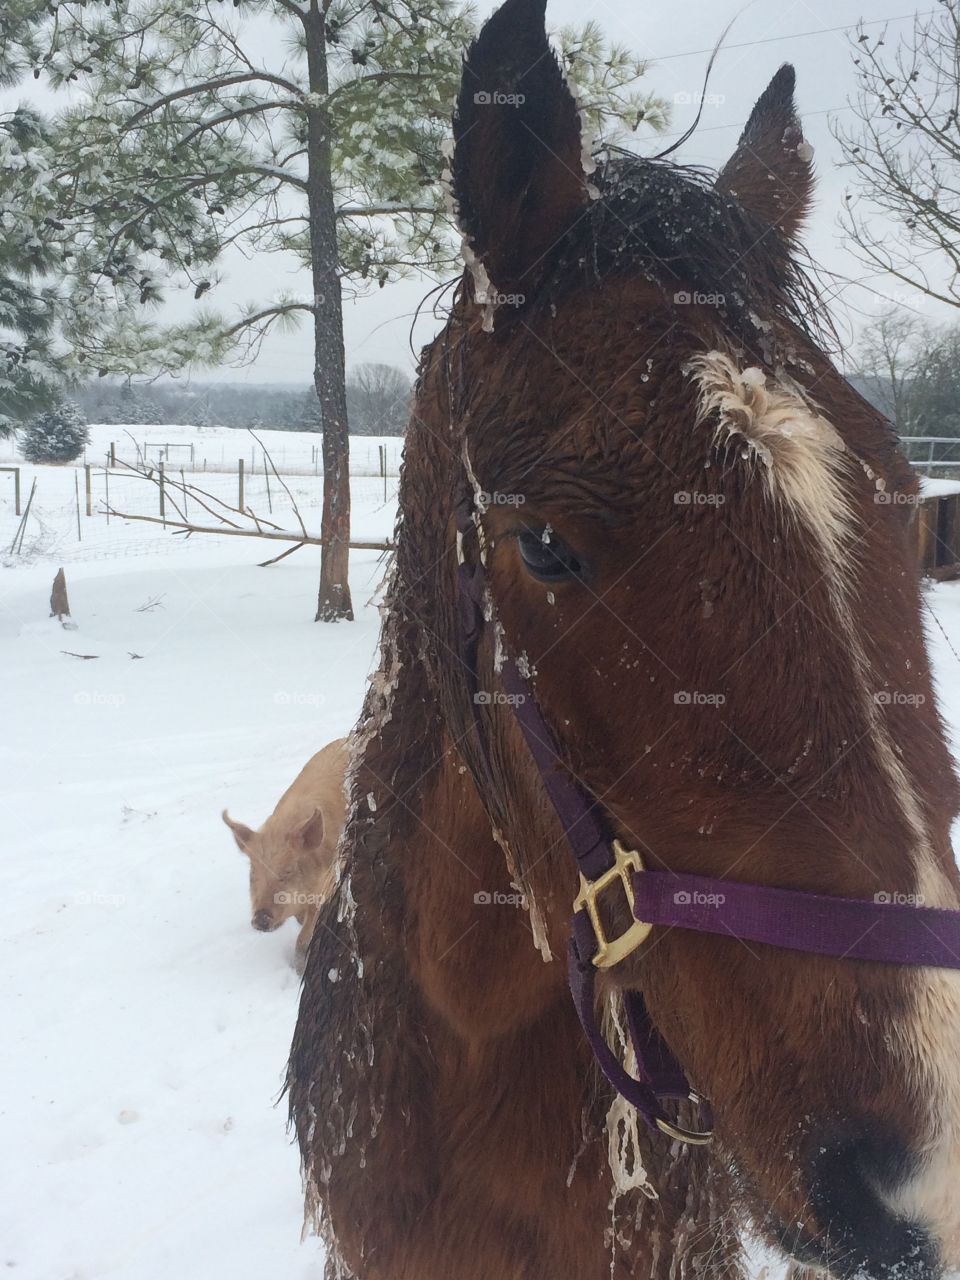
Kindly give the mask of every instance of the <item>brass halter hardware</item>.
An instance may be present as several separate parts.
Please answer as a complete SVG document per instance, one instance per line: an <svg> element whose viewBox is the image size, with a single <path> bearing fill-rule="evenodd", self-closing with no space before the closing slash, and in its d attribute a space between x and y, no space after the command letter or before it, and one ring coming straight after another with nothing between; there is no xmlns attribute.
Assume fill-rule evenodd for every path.
<svg viewBox="0 0 960 1280"><path fill-rule="evenodd" d="M648 938L653 926L636 920L617 938L607 939L598 909L598 895L615 883L619 883L633 918L634 896L631 874L644 870L640 854L635 850L627 850L619 839L614 839L611 846L616 860L612 867L595 880L589 881L581 874L579 891L574 903L574 911L587 910L597 942L597 948L592 961L595 966L602 969L613 967L633 952Z"/></svg>
<svg viewBox="0 0 960 1280"><path fill-rule="evenodd" d="M710 1144L714 1135L713 1130L695 1131L686 1129L661 1118L657 1118L656 1123L658 1130L675 1141L695 1146L705 1146ZM691 1101L698 1105L702 1104L703 1100L695 1093L691 1092L689 1096Z"/></svg>
<svg viewBox="0 0 960 1280"><path fill-rule="evenodd" d="M620 839L614 839L611 845L615 860L611 868L595 880L589 881L581 874L579 891L574 903L575 912L586 910L591 922L597 945L592 964L601 969L611 968L633 952L646 940L653 928L652 924L633 919L635 900L631 875L645 870L639 851L626 849ZM607 937L599 913L598 896L615 883L619 885L629 907L633 923L620 935L612 939ZM658 1116L656 1125L660 1132L671 1139L688 1145L703 1146L712 1142L713 1130L698 1131L690 1130ZM697 1094L691 1092L690 1100L696 1104L703 1102Z"/></svg>

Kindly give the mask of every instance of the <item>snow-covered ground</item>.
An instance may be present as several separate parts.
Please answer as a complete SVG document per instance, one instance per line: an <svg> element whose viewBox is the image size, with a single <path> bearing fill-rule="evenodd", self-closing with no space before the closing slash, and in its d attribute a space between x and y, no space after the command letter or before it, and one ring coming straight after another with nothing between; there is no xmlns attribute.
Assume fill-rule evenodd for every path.
<svg viewBox="0 0 960 1280"><path fill-rule="evenodd" d="M0 483L0 649L4 712L0 798L4 1014L0 1075L0 1261L18 1280L322 1280L322 1257L315 1239L300 1245L301 1199L297 1158L276 1102L296 1011L298 981L290 965L296 927L265 936L250 930L246 865L219 818L223 807L252 824L262 820L311 751L352 726L374 658L378 619L372 603L383 571L375 553L353 552L351 579L357 622L325 627L312 623L318 552L309 547L268 570L256 567L265 545L234 538L195 538L186 543L157 527L81 515L78 540L73 467L24 468L25 491L38 476L37 496L20 555L7 554L17 525L9 489ZM372 538L390 534L395 506L378 477L354 479L355 529ZM932 623L931 642L948 719L960 727L960 662ZM960 583L932 587L927 598L954 646L960 650ZM51 578L64 566L76 630L65 630L47 615ZM304 518L319 524L319 486L301 476ZM257 511L266 511L263 487L248 492Z"/></svg>
<svg viewBox="0 0 960 1280"><path fill-rule="evenodd" d="M299 984L291 965L296 926L265 936L251 930L246 864L219 818L223 807L254 825L262 821L310 753L354 723L374 655L379 620L372 599L384 571L376 553L352 553L351 584L358 621L330 627L313 623L319 552L309 547L270 569L256 567L277 545L232 538L179 539L158 527L83 516L77 541L73 468L24 468L25 499L34 475L39 481L22 557L7 554L17 525L10 491L0 493L0 658L4 695L0 805L4 1005L0 1105L4 1158L0 1175L0 1262L22 1280L261 1280L265 1275L320 1280L323 1262L316 1240L299 1245L302 1210L297 1157L276 1102L296 1012ZM354 480L355 528L373 538L391 534L395 503L384 504L381 479ZM48 618L51 581L64 566L76 631ZM303 516L319 525L319 485L304 481ZM254 506L267 513L255 487Z"/></svg>

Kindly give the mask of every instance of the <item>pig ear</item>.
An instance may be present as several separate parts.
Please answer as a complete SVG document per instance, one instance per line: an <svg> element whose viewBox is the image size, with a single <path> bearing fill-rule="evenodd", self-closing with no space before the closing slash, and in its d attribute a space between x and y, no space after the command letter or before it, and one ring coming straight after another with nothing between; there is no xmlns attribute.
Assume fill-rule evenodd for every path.
<svg viewBox="0 0 960 1280"><path fill-rule="evenodd" d="M547 39L544 22L545 0L507 0L486 23L467 53L454 115L453 192L460 224L470 251L480 260L493 292L529 294L533 288L532 271L589 202L582 158L579 111Z"/></svg>
<svg viewBox="0 0 960 1280"><path fill-rule="evenodd" d="M223 810L222 819L231 830L238 847L245 853L249 853L253 838L255 833L245 824L234 821L229 815L228 810Z"/></svg>
<svg viewBox="0 0 960 1280"><path fill-rule="evenodd" d="M789 236L796 234L809 208L813 188L812 149L804 140L794 103L795 72L791 65L783 64L757 102L741 136L736 151L718 176L716 188L729 192L744 207Z"/></svg>
<svg viewBox="0 0 960 1280"><path fill-rule="evenodd" d="M303 824L298 833L298 839L304 849L316 849L322 844L325 827L322 810L318 807L311 817Z"/></svg>

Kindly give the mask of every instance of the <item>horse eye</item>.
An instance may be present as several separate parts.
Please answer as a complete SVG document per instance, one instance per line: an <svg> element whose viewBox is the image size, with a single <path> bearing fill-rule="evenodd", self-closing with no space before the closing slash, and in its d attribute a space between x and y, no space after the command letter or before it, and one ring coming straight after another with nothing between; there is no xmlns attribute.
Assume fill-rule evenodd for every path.
<svg viewBox="0 0 960 1280"><path fill-rule="evenodd" d="M517 536L519 551L526 568L533 577L546 582L558 582L582 576L582 565L574 552L552 532L524 529Z"/></svg>

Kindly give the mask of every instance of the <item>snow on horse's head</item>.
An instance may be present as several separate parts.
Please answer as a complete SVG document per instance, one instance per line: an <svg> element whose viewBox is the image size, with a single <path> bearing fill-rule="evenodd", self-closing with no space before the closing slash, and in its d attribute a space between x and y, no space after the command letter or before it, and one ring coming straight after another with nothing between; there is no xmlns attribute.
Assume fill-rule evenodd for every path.
<svg viewBox="0 0 960 1280"><path fill-rule="evenodd" d="M343 1133L322 1108L375 1110L389 1130L392 1088L405 1098L407 1130L370 1140L392 1152L378 1246L403 1275L435 1275L417 1213L443 1220L448 1261L462 1231L489 1274L601 1276L577 1251L588 1232L577 1199L533 1191L524 1179L534 1156L507 1132L492 1155L497 1119L479 1136L484 1104L500 1117L518 1090L542 1127L555 1107L578 1140L585 1101L568 1078L567 1060L583 1075L576 1024L546 1002L557 968L526 956L561 954L575 883L559 827L497 681L500 645L527 659L539 705L569 767L648 866L851 897L906 896L954 908L960 899L948 837L957 791L929 676L909 530L916 484L888 425L837 373L823 350L819 304L795 243L812 191L811 155L794 110L792 68L782 67L756 105L735 153L715 179L668 161L612 152L594 163L576 102L545 39L542 0L509 0L486 25L465 62L450 173L468 267L445 330L424 355L402 484L399 550L347 844L353 945L365 959L350 1000L321 983L335 950L318 928L291 1071L293 1105L315 1191L352 1258L365 1256L360 1181L337 1176ZM717 1139L711 1156L647 1155L666 1188L724 1178L720 1205L791 1255L844 1276L932 1278L960 1260L960 989L956 975L815 957L677 929L657 931L609 980L642 991L655 1024L717 1115ZM467 496L483 524L489 621L480 651L482 750L459 649L455 509ZM525 1246L482 1245L446 1201L467 1178L474 1208L487 1195L514 1232L566 1243L557 1265L524 1270ZM491 826L505 879L525 895L532 932L514 946L515 919L461 902L474 880ZM513 1075L483 1093L485 1045L495 1036ZM522 1019L536 1079L509 1056L509 1034ZM442 1098L433 1122L419 1121L418 1069ZM360 1064L367 1041L371 1060L387 1054L389 1084ZM355 1055L337 1069L319 1059L350 1039ZM332 999L338 1039L313 1024ZM474 1079L459 1112L454 1063ZM393 1029L376 1040L385 1001L397 1004ZM495 1160L516 1171L513 1194L496 1179Z"/></svg>

